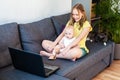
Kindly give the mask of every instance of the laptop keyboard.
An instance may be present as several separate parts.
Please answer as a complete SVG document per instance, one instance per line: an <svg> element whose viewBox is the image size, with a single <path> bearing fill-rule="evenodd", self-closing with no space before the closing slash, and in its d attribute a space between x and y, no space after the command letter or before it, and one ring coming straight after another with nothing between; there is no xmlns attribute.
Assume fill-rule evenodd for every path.
<svg viewBox="0 0 120 80"><path fill-rule="evenodd" d="M59 67L47 64L44 64L44 68L51 69L49 70L54 70L58 68Z"/></svg>
<svg viewBox="0 0 120 80"><path fill-rule="evenodd" d="M57 66L50 65L48 64L44 64L45 72L46 75L49 75L54 72L58 69L60 68Z"/></svg>
<svg viewBox="0 0 120 80"><path fill-rule="evenodd" d="M48 73L52 71L51 69L45 68L45 73Z"/></svg>

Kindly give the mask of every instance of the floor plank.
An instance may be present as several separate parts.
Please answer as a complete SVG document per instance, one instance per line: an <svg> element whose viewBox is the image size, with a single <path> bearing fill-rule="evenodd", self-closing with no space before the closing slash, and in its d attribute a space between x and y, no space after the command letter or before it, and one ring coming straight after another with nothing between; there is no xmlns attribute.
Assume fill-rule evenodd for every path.
<svg viewBox="0 0 120 80"><path fill-rule="evenodd" d="M91 80L120 80L120 60L114 60L111 65L111 66L107 68L95 77Z"/></svg>

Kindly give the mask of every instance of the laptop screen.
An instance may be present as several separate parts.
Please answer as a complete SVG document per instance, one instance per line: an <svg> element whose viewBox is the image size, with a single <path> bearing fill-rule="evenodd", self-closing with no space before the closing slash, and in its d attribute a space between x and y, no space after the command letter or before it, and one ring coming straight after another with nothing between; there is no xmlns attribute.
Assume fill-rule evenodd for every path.
<svg viewBox="0 0 120 80"><path fill-rule="evenodd" d="M9 50L12 60L13 64L15 68L20 70L34 74L45 77L50 75L52 73L59 69L59 67L58 66L54 66L51 68L55 67L53 70L52 68L52 72L46 75L44 65L42 58L38 53L34 53L26 51L13 48L10 48L9 46Z"/></svg>

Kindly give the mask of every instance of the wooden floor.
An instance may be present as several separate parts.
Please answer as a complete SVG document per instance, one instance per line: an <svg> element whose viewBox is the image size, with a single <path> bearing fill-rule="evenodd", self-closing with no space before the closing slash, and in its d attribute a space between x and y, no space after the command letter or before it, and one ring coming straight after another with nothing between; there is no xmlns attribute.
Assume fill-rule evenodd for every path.
<svg viewBox="0 0 120 80"><path fill-rule="evenodd" d="M120 80L120 60L114 60L110 67L107 68L99 74L94 78L91 80Z"/></svg>

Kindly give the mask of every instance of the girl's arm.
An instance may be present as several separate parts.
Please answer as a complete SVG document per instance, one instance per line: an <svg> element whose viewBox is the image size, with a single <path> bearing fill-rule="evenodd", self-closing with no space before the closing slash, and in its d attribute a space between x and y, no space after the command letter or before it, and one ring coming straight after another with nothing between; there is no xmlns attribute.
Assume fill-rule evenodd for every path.
<svg viewBox="0 0 120 80"><path fill-rule="evenodd" d="M57 37L53 44L56 45L57 45L64 36L65 32L66 29L69 24L69 21L68 21L64 29L61 34Z"/></svg>
<svg viewBox="0 0 120 80"><path fill-rule="evenodd" d="M56 39L53 44L56 45L57 45L64 36L65 32L65 30L67 26L66 26L62 32Z"/></svg>
<svg viewBox="0 0 120 80"><path fill-rule="evenodd" d="M91 27L85 27L81 33L79 35L68 47L71 48L77 45L78 45L78 44L83 38L89 34L90 30Z"/></svg>
<svg viewBox="0 0 120 80"><path fill-rule="evenodd" d="M59 45L62 47L60 48L65 48L64 41L64 36L59 43Z"/></svg>
<svg viewBox="0 0 120 80"><path fill-rule="evenodd" d="M92 27L87 27L83 29L83 30L77 38L70 44L62 51L63 56L64 55L73 47L77 46L80 41L86 36L87 36L90 31L90 28Z"/></svg>

